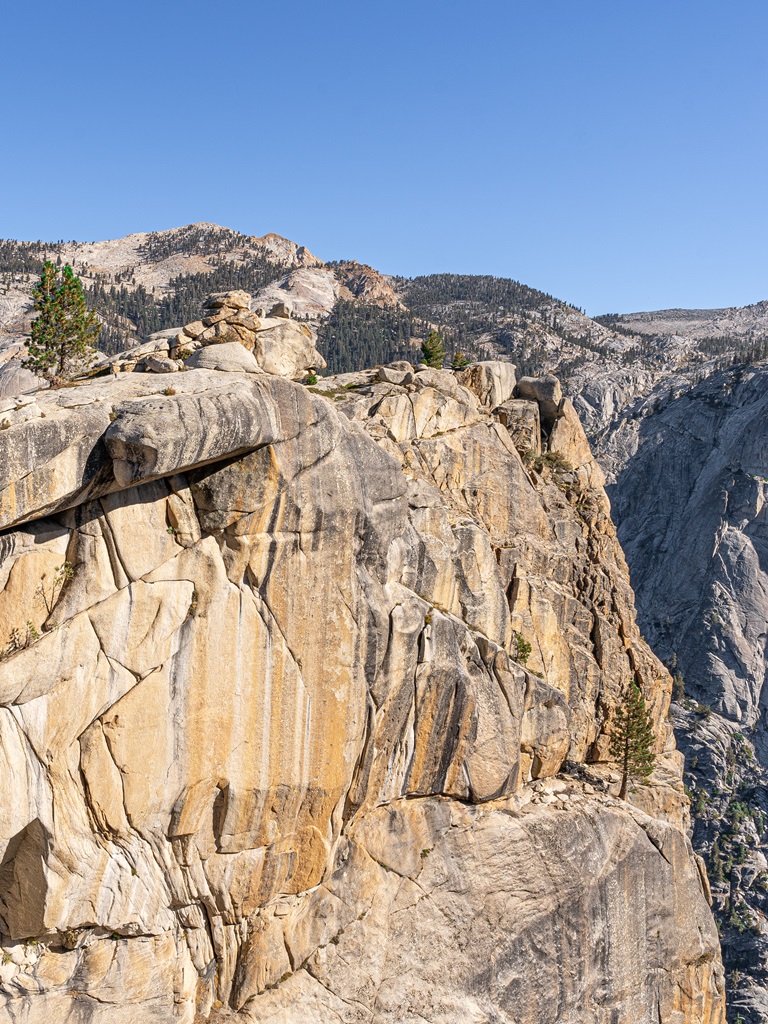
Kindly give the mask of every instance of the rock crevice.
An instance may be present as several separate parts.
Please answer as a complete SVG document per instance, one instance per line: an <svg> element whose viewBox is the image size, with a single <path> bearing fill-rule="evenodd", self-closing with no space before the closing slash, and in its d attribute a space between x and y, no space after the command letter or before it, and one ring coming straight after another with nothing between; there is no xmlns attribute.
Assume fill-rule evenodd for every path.
<svg viewBox="0 0 768 1024"><path fill-rule="evenodd" d="M628 576L597 470L577 419L566 412L542 439L543 401L532 386L517 398L510 364L483 363L457 374L401 366L307 387L267 374L193 368L174 376L174 394L159 393L157 378L131 373L35 396L38 418L18 417L0 436L6 469L0 489L0 624L7 637L34 626L0 661L0 755L13 799L0 805L0 940L7 951L37 948L38 958L0 973L8 1019L183 1023L227 1009L246 1020L488 1020L551 1022L722 1024L723 1004L719 947L696 863L684 834L687 807L667 715L671 680L638 633ZM633 677L639 678L653 716L659 765L650 785L617 802L606 740L612 711ZM66 560L75 573L58 587L51 611L37 607L35 592Z"/></svg>

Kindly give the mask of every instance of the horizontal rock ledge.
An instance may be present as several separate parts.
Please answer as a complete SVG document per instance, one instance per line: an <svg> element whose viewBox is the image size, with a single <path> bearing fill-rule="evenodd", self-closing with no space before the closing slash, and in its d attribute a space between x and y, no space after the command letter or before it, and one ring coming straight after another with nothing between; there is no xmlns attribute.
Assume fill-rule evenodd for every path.
<svg viewBox="0 0 768 1024"><path fill-rule="evenodd" d="M29 402L0 421L0 531L133 485L231 457L292 437L330 414L327 405L300 386L281 378L241 373L222 374L209 370L191 370L174 376L172 388L153 376L133 374L32 395Z"/></svg>

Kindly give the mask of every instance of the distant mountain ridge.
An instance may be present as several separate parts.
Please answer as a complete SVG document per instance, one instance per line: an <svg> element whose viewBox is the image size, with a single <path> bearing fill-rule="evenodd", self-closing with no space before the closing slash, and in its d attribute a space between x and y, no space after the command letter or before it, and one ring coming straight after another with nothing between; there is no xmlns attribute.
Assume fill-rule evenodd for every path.
<svg viewBox="0 0 768 1024"><path fill-rule="evenodd" d="M553 371L579 391L596 372L624 375L627 368L644 373L642 392L648 390L646 377L688 370L715 360L723 363L768 352L768 301L735 310L674 310L589 317L571 305L517 281L486 275L435 274L411 278L391 277L355 261L324 262L300 244L273 233L254 237L214 224L203 222L158 232L138 233L119 239L90 242L44 242L0 241L0 346L8 355L17 353L30 326L31 290L46 258L72 265L83 281L89 302L105 322L99 346L110 353L129 347L155 331L179 326L197 317L205 295L212 291L241 288L255 295L255 303L289 295L296 315L313 326L332 372L351 370L411 353L432 325L444 331L450 356L461 350L472 356L511 358L523 373ZM587 415L585 424L594 431L605 427Z"/></svg>
<svg viewBox="0 0 768 1024"><path fill-rule="evenodd" d="M745 335L768 330L768 301L764 300L747 306L710 309L687 309L679 308L660 310L652 312L637 312L616 315L616 323L639 333L668 333L673 331L683 336L701 338L716 336L729 332L735 335ZM600 317L601 322L611 317Z"/></svg>
<svg viewBox="0 0 768 1024"><path fill-rule="evenodd" d="M241 288L265 299L288 292L297 314L318 332L320 345L333 372L358 369L370 363L400 357L417 347L424 331L435 325L445 332L449 354L466 350L469 355L509 358L524 372L555 371L578 392L596 371L624 374L628 367L656 377L708 363L763 355L768 337L768 303L764 302L738 310L670 310L590 318L573 306L517 281L485 275L434 274L413 278L391 277L355 261L324 262L302 245L274 233L253 237L215 224L202 222L164 231L132 234L120 239L91 242L42 242L0 241L0 348L14 355L29 330L31 289L45 259L71 263L83 280L89 302L104 320L100 346L109 353L131 346L153 332L177 326L197 317L202 300L210 291ZM586 424L594 432L606 426L587 415Z"/></svg>

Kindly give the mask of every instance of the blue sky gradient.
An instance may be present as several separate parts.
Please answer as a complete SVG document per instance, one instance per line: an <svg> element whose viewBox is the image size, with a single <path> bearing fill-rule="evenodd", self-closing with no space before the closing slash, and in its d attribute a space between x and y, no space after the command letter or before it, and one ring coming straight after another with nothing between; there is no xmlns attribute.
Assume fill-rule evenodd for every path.
<svg viewBox="0 0 768 1024"><path fill-rule="evenodd" d="M511 276L597 313L681 306L741 305L768 298L768 5L762 0L619 3L614 0L544 0L468 3L390 0L388 4L224 2L52 3L6 6L0 79L4 121L0 159L0 237L94 240L207 220L255 235L275 231L304 244L323 258L355 258L387 272L409 275L443 271Z"/></svg>

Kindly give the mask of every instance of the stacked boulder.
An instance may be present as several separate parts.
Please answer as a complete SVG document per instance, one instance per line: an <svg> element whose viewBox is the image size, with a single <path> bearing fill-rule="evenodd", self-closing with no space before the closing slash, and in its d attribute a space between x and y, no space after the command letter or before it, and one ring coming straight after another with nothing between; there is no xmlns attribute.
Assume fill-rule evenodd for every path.
<svg viewBox="0 0 768 1024"><path fill-rule="evenodd" d="M291 319L291 307L285 302L276 302L266 317L261 310L251 311L251 296L241 290L212 294L204 304L204 318L184 326L171 347L170 355L188 360L187 365L223 368L225 364L237 364L237 369L245 369L243 356L235 347L228 353L218 353L214 356L190 355L189 350L216 345L239 346L253 355L253 370L299 380L314 370L325 367L325 361L314 346L314 336L309 327ZM214 367L211 360L222 365Z"/></svg>
<svg viewBox="0 0 768 1024"><path fill-rule="evenodd" d="M262 309L251 310L251 296L241 289L213 294L204 302L202 319L193 322L180 329L157 331L143 342L110 358L109 362L112 372L139 372L167 373L190 368L197 368L239 372L264 373L300 380L315 370L326 367L325 360L315 348L313 334L309 327L292 319L291 305L284 301L275 303L266 317Z"/></svg>
<svg viewBox="0 0 768 1024"><path fill-rule="evenodd" d="M126 373L136 371L142 372L165 373L173 372L183 369L183 362L176 358L171 358L169 354L170 345L174 342L176 332L171 330L163 330L151 334L146 340L139 344L114 355L109 358L109 367L112 373Z"/></svg>
<svg viewBox="0 0 768 1024"><path fill-rule="evenodd" d="M233 342L240 343L249 351L253 351L255 334L261 327L260 320L250 309L251 296L241 289L227 292L211 294L204 304L204 315L202 319L186 325L178 335L176 347L182 351L186 348Z"/></svg>
<svg viewBox="0 0 768 1024"><path fill-rule="evenodd" d="M520 416L520 410L525 406L532 408L534 404L538 407L541 428L547 439L547 452L560 456L577 468L577 475L582 486L589 488L602 488L605 483L605 475L593 456L576 411L570 399L563 396L560 383L554 375L547 374L539 378L523 377L517 382L515 390L516 415ZM509 402L504 410L511 408Z"/></svg>

